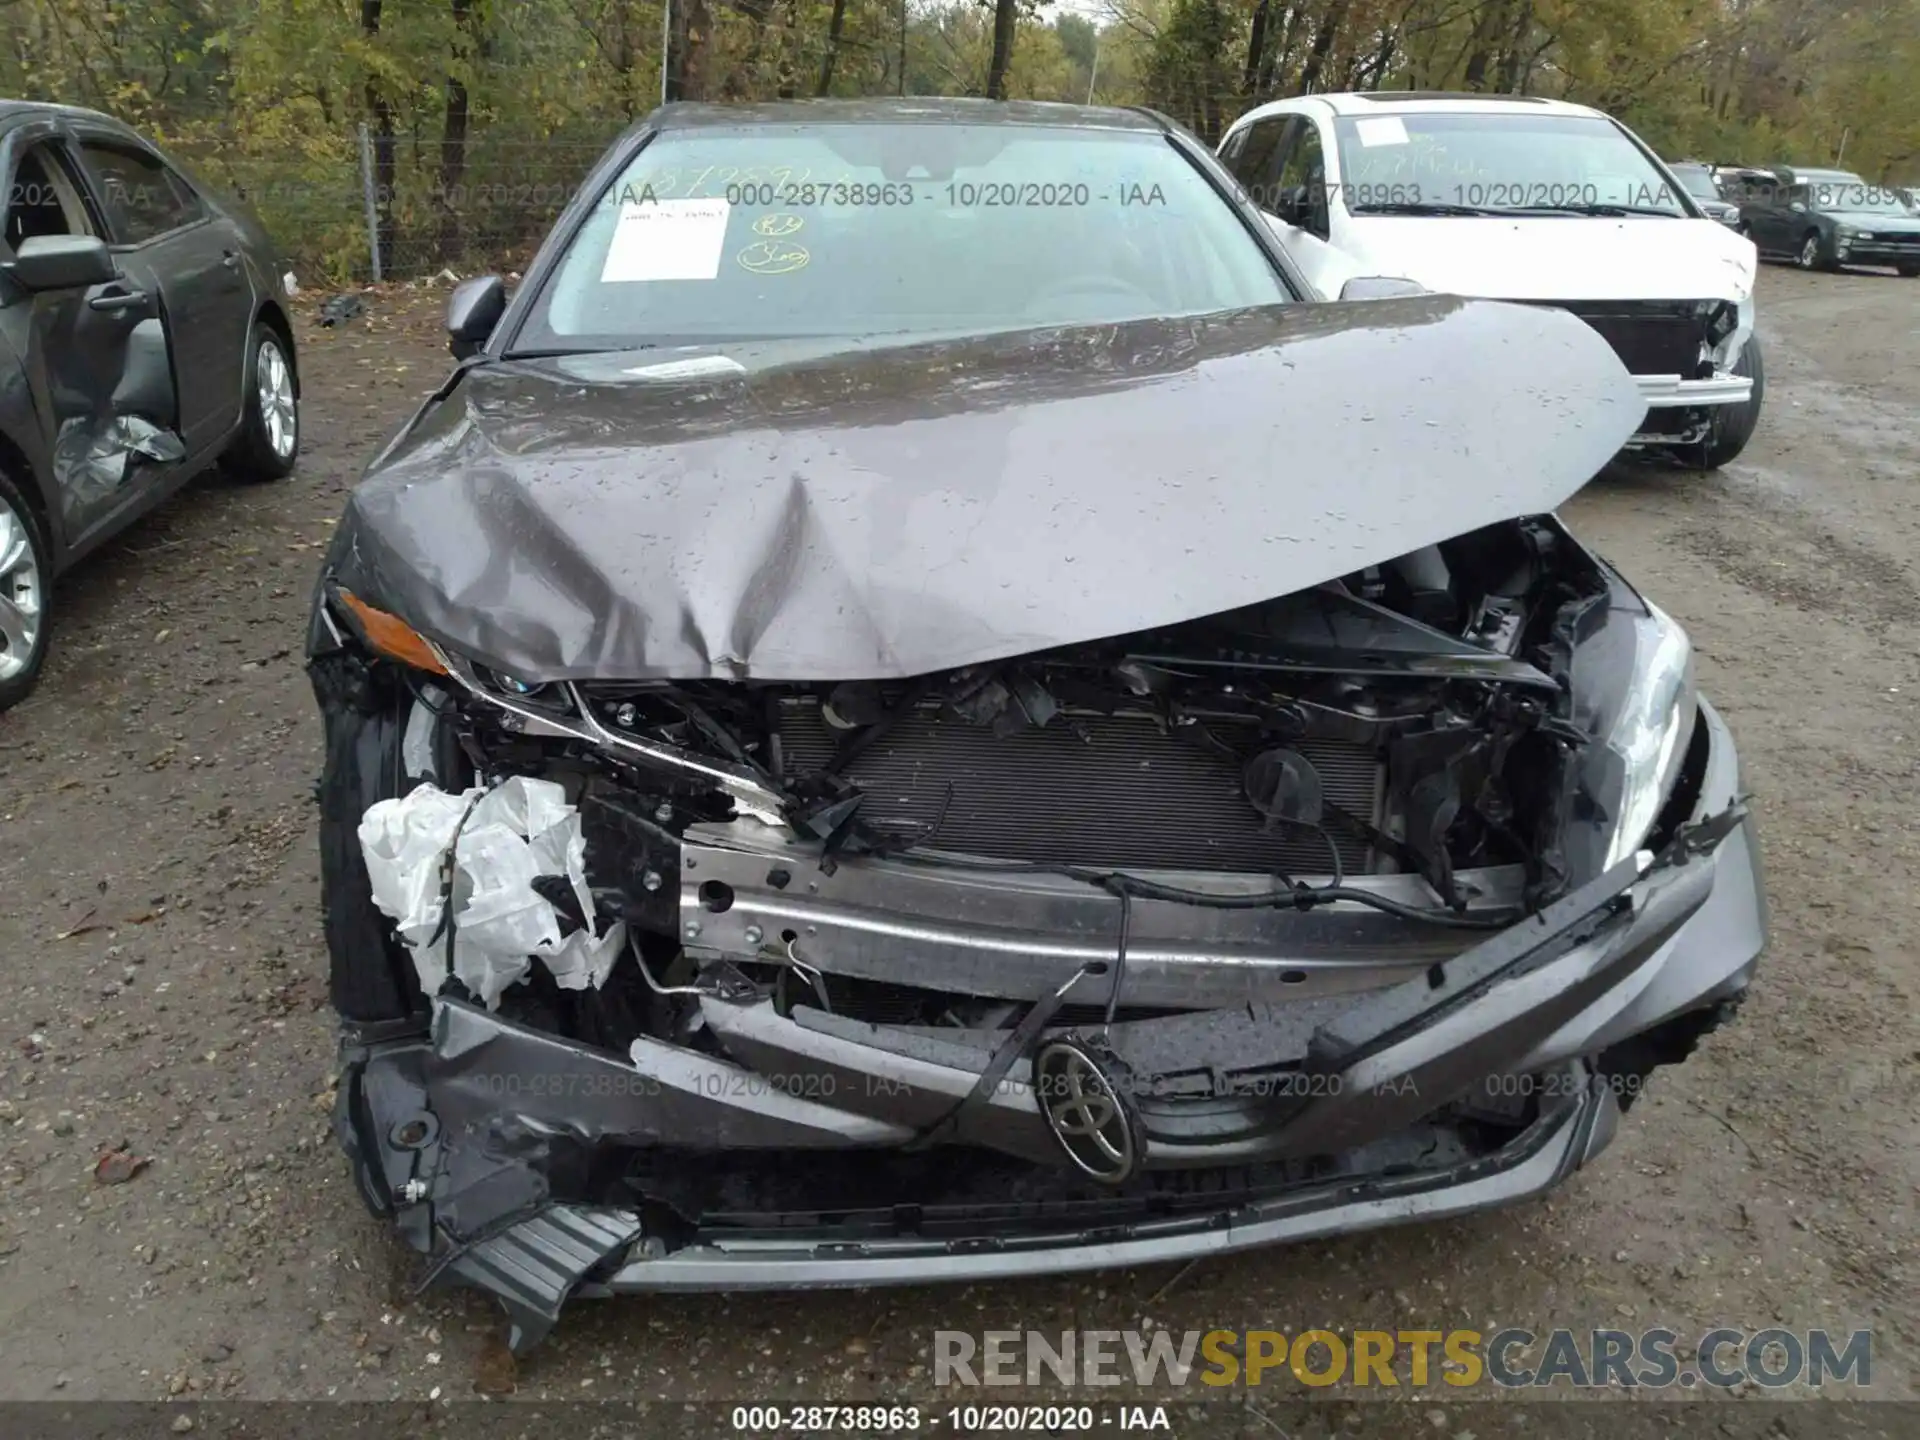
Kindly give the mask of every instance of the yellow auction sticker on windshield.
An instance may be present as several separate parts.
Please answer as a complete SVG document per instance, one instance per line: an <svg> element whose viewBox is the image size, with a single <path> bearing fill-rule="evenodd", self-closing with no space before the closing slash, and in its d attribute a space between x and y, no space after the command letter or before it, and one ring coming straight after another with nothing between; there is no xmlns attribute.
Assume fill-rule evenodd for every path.
<svg viewBox="0 0 1920 1440"><path fill-rule="evenodd" d="M605 283L684 280L712 280L717 277L731 210L725 199L623 200L600 278Z"/></svg>
<svg viewBox="0 0 1920 1440"><path fill-rule="evenodd" d="M790 236L800 230L805 223L801 216L789 213L769 213L761 216L753 222L752 229L758 235L771 238Z"/></svg>
<svg viewBox="0 0 1920 1440"><path fill-rule="evenodd" d="M773 275L789 273L802 269L811 261L808 249L790 241L779 239L764 239L750 244L741 251L736 258L741 267L753 273Z"/></svg>

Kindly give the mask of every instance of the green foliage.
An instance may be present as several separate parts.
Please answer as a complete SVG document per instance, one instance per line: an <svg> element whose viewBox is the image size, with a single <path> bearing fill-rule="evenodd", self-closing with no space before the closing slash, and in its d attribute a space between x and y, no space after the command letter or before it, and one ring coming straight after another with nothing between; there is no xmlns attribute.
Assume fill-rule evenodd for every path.
<svg viewBox="0 0 1920 1440"><path fill-rule="evenodd" d="M1210 142L1216 142L1227 124L1245 107L1237 103L1241 81L1241 27L1229 0L1173 0L1151 46L1144 78L1151 102Z"/></svg>

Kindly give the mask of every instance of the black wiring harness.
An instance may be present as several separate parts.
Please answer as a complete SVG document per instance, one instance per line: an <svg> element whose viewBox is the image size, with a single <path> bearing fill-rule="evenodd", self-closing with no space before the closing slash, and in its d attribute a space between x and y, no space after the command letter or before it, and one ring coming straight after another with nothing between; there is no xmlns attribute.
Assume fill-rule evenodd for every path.
<svg viewBox="0 0 1920 1440"><path fill-rule="evenodd" d="M1358 904L1410 921L1460 929L1498 930L1511 924L1524 913L1515 907L1475 914L1415 906L1341 882L1314 886L1278 874L1276 888L1259 894L1227 895L1175 886L1119 871L1108 871L1073 865L977 859L910 847L898 852L901 858L924 864L1005 873L1057 874L1120 895L1223 910L1275 908L1311 909L1316 906L1344 901Z"/></svg>

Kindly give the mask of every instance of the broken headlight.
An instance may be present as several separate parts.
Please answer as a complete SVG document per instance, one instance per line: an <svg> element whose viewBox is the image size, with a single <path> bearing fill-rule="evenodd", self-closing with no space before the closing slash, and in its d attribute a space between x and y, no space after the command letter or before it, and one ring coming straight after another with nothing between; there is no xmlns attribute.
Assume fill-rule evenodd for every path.
<svg viewBox="0 0 1920 1440"><path fill-rule="evenodd" d="M1605 866L1610 867L1643 845L1673 786L1688 749L1697 715L1693 651L1683 627L1650 602L1646 614L1635 622L1631 679L1603 740L1620 762L1620 786L1613 830L1608 843Z"/></svg>
<svg viewBox="0 0 1920 1440"><path fill-rule="evenodd" d="M524 680L501 671L474 666L474 671L478 677L498 690L510 696L528 698L541 695L547 688L545 683Z"/></svg>
<svg viewBox="0 0 1920 1440"><path fill-rule="evenodd" d="M441 675L448 673L442 654L431 642L399 617L372 605L344 587L331 586L331 595L361 641L378 654L412 668Z"/></svg>
<svg viewBox="0 0 1920 1440"><path fill-rule="evenodd" d="M1741 307L1735 301L1714 301L1707 307L1706 322L1706 335L1709 346L1717 349L1739 328Z"/></svg>
<svg viewBox="0 0 1920 1440"><path fill-rule="evenodd" d="M1716 368L1730 367L1739 359L1739 348L1753 331L1754 304L1750 294L1738 301L1722 300L1701 303L1699 312L1702 320L1705 354L1713 359Z"/></svg>

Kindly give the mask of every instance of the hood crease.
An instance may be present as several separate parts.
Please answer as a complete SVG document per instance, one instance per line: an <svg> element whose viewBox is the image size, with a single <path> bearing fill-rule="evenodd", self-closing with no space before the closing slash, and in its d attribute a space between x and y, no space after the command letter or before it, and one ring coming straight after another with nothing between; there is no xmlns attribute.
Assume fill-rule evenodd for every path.
<svg viewBox="0 0 1920 1440"><path fill-rule="evenodd" d="M1183 622L1294 592L1504 519L1555 509L1592 477L1640 426L1645 403L1608 344L1577 317L1534 307L1420 296L832 351L818 342L688 347L738 360L744 373L669 381L623 376L630 354L478 366L378 460L351 497L329 560L332 577L470 660L528 681L607 679L886 680Z"/></svg>

